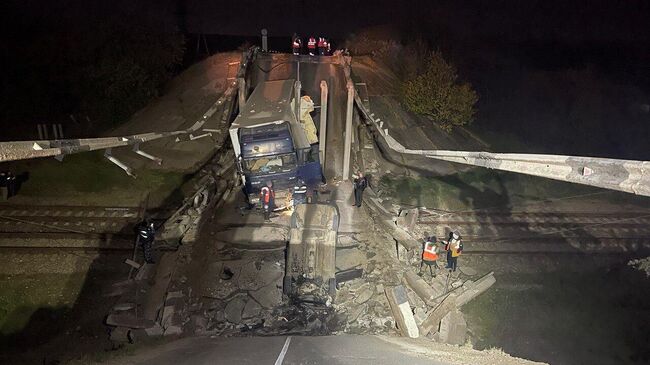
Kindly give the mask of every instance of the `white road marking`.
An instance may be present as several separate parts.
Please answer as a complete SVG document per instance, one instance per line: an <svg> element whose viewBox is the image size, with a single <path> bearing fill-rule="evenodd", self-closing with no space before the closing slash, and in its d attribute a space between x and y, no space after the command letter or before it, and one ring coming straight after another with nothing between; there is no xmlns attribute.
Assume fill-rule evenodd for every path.
<svg viewBox="0 0 650 365"><path fill-rule="evenodd" d="M275 362L275 365L281 365L285 356L291 341L291 336L288 336L280 353L278 357Z"/></svg>

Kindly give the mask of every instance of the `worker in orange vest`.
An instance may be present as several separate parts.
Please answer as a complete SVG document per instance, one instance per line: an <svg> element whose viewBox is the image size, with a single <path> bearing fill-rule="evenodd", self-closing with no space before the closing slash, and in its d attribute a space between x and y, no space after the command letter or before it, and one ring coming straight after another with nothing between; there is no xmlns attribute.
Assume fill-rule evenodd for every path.
<svg viewBox="0 0 650 365"><path fill-rule="evenodd" d="M274 207L275 193L273 189L273 185L271 181L267 181L265 186L260 190L260 201L264 210L264 218L266 222L270 222L270 214Z"/></svg>
<svg viewBox="0 0 650 365"><path fill-rule="evenodd" d="M431 236L426 239L424 243L423 251L419 274L422 275L422 266L426 264L429 268L430 273L433 278L435 278L437 274L438 267L437 263L438 257L438 249L436 237Z"/></svg>
<svg viewBox="0 0 650 365"><path fill-rule="evenodd" d="M451 234L447 244L446 243L445 249L447 252L447 264L446 268L450 270L455 272L457 268L458 264L458 258L461 254L463 250L463 246L462 239L458 231L453 231Z"/></svg>
<svg viewBox="0 0 650 365"><path fill-rule="evenodd" d="M315 55L316 47L317 45L316 40L314 37L310 37L307 44L310 56L314 56Z"/></svg>

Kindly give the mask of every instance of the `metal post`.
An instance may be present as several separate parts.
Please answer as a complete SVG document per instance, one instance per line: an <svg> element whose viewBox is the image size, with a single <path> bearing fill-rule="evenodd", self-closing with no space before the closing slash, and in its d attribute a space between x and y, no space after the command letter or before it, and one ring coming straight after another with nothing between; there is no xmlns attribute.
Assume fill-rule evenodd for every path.
<svg viewBox="0 0 650 365"><path fill-rule="evenodd" d="M37 124L37 126L38 136L39 140L43 140L44 138L43 133L42 126L41 124Z"/></svg>
<svg viewBox="0 0 650 365"><path fill-rule="evenodd" d="M58 128L59 136L60 139L64 139L63 131L62 126L62 124L58 124Z"/></svg>
<svg viewBox="0 0 650 365"><path fill-rule="evenodd" d="M132 169L124 163L113 156L112 155L112 150L113 149L109 148L105 150L104 156L110 161L122 169L127 173L127 175L131 176L135 178L135 176Z"/></svg>
<svg viewBox="0 0 650 365"><path fill-rule="evenodd" d="M240 113L244 106L246 101L246 83L245 78L241 77L239 78L238 79L238 88L239 86L238 93L238 100Z"/></svg>
<svg viewBox="0 0 650 365"><path fill-rule="evenodd" d="M294 85L295 103L295 109L296 117L300 122L301 114L301 83L298 79L298 81L296 81Z"/></svg>
<svg viewBox="0 0 650 365"><path fill-rule="evenodd" d="M268 32L265 28L261 30L262 40L262 50L265 52L269 51L268 50Z"/></svg>
<svg viewBox="0 0 650 365"><path fill-rule="evenodd" d="M58 140L59 139L58 134L58 132L56 124L52 124L53 136L55 140Z"/></svg>
<svg viewBox="0 0 650 365"><path fill-rule="evenodd" d="M325 160L326 143L327 129L327 116L328 94L328 86L326 81L322 80L320 83L321 93L321 98L320 102L321 106L320 111L320 119L319 142L319 156L323 174L324 174Z"/></svg>
<svg viewBox="0 0 650 365"><path fill-rule="evenodd" d="M347 84L347 89L348 93L347 98L347 111L346 115L345 138L344 147L343 168L343 172L342 179L345 181L349 180L350 170L351 145L352 139L352 124L354 96L354 86L350 80Z"/></svg>

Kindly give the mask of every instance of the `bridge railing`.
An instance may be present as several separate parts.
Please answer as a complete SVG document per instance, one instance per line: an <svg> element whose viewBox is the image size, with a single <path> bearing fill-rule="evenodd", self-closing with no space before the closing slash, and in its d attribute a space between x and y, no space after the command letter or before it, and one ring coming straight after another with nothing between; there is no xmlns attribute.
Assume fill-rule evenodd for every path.
<svg viewBox="0 0 650 365"><path fill-rule="evenodd" d="M497 153L478 151L422 150L416 150L407 148L390 135L388 128L384 128L384 123L372 113L360 98L359 93L355 91L355 104L364 120L373 127L389 148L398 153L423 156L428 158L530 175L631 193L644 196L650 196L650 161L643 161L577 156L538 154ZM351 83L351 58L338 52L339 62L343 67L347 81Z"/></svg>

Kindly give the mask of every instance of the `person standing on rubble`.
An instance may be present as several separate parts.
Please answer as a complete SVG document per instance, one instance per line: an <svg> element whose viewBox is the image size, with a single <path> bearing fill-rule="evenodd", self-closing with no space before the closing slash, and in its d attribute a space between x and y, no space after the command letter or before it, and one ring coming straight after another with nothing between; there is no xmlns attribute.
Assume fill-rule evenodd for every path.
<svg viewBox="0 0 650 365"><path fill-rule="evenodd" d="M447 264L446 268L450 270L455 272L457 268L457 264L458 258L462 253L463 249L462 239L458 231L454 231L450 236L450 238L445 248L447 252Z"/></svg>
<svg viewBox="0 0 650 365"><path fill-rule="evenodd" d="M8 172L2 171L0 171L0 199L1 197L3 202L9 198L9 194L8 187L9 179Z"/></svg>
<svg viewBox="0 0 650 365"><path fill-rule="evenodd" d="M300 37L295 33L294 34L292 40L292 46L293 54L296 55L300 55L301 50L302 46L302 41Z"/></svg>
<svg viewBox="0 0 650 365"><path fill-rule="evenodd" d="M307 46L308 46L309 55L312 56L314 56L316 51L316 47L317 43L315 38L313 36L309 38Z"/></svg>
<svg viewBox="0 0 650 365"><path fill-rule="evenodd" d="M358 171L357 176L354 180L353 184L354 188L354 197L355 201L354 205L361 208L363 191L367 188L368 184L367 178L363 174L363 173Z"/></svg>
<svg viewBox="0 0 650 365"><path fill-rule="evenodd" d="M426 264L429 268L430 273L433 279L436 277L438 268L439 268L437 263L438 257L438 249L436 237L431 236L426 238L423 247L422 259L419 272L420 276L422 272L422 266Z"/></svg>
<svg viewBox="0 0 650 365"><path fill-rule="evenodd" d="M150 219L145 219L136 226L137 237L136 241L136 245L142 246L145 263L150 264L156 263L153 259L152 246L155 239L155 230L154 223L149 220Z"/></svg>
<svg viewBox="0 0 650 365"><path fill-rule="evenodd" d="M324 55L325 45L325 41L323 37L319 37L317 44L318 49L318 53L320 56Z"/></svg>
<svg viewBox="0 0 650 365"><path fill-rule="evenodd" d="M270 222L270 216L274 206L275 194L273 189L273 185L271 181L267 181L265 186L260 190L260 201L262 205L264 212L264 218L265 222Z"/></svg>

